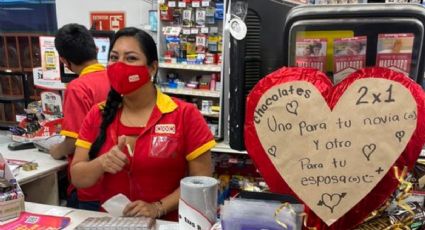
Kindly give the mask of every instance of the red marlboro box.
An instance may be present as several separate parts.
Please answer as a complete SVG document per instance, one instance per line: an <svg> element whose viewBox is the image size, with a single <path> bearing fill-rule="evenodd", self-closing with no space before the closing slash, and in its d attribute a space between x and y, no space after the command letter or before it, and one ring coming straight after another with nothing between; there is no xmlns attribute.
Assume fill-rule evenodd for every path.
<svg viewBox="0 0 425 230"><path fill-rule="evenodd" d="M296 66L301 67L306 67L315 68L321 71L325 70L326 59L327 39L316 38L318 39L301 39L297 40L296 45Z"/></svg>
<svg viewBox="0 0 425 230"><path fill-rule="evenodd" d="M414 37L413 33L403 33L399 34L378 34L378 44L376 65L380 67L386 67L391 69L397 71L401 72L409 76L412 59L412 53Z"/></svg>
<svg viewBox="0 0 425 230"><path fill-rule="evenodd" d="M335 85L344 79L350 74L356 71L361 68L365 67L366 58L366 54L367 36L361 36L357 37L347 38L334 39L334 71L333 80Z"/></svg>

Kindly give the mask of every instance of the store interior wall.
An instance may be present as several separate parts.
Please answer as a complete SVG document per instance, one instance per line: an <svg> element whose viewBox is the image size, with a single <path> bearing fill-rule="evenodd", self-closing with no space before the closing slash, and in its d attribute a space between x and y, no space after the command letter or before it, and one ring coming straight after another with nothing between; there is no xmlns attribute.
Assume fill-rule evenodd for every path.
<svg viewBox="0 0 425 230"><path fill-rule="evenodd" d="M156 2L147 0L125 0L125 4L123 1L109 0L71 0L73 1L65 0L56 0L56 11L58 28L69 23L78 23L84 25L88 28L90 28L90 12L97 11L120 11L125 12L126 27L131 26L146 30L149 20L149 10L156 9Z"/></svg>

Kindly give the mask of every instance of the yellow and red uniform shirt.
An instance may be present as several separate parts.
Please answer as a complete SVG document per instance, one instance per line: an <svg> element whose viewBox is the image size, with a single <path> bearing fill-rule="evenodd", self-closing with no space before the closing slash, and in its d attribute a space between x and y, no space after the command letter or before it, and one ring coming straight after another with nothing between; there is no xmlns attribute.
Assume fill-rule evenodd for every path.
<svg viewBox="0 0 425 230"><path fill-rule="evenodd" d="M80 76L69 83L65 91L63 111L64 117L62 127L61 135L77 139L81 124L93 105L95 105L105 100L110 89L110 86L106 71L103 65L99 64L94 64L88 66L82 70ZM78 199L81 201L94 201L98 200L99 188L94 187L85 189L77 189ZM68 195L74 188L71 184L68 188ZM68 155L68 162L71 163L73 155Z"/></svg>
<svg viewBox="0 0 425 230"><path fill-rule="evenodd" d="M145 128L124 127L120 122L121 108L117 112L117 116L107 129L107 135L106 140L98 155L105 154L117 143L117 137L121 135L129 135L139 132L133 152L135 156L129 157L127 149L121 150L127 155L129 162L122 171L116 174L105 173L102 180L102 192L100 200L102 203L118 193L124 193L131 201L140 200L148 202L155 202L167 196L179 188L181 179L188 175L188 162L195 159L212 148L215 144L214 138L203 117L194 105L165 95L158 90L156 104ZM82 125L76 145L83 148L89 149L97 136L102 118L102 106L96 106L89 112ZM163 218L177 220L177 211L168 214Z"/></svg>

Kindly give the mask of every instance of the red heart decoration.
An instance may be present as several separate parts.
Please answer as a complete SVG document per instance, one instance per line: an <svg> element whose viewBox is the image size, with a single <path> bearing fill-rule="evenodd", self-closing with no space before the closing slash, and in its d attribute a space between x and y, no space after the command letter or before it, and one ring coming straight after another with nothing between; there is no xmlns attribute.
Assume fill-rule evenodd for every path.
<svg viewBox="0 0 425 230"><path fill-rule="evenodd" d="M258 82L247 98L245 126L245 143L249 154L273 193L293 194L305 203L308 215L308 226L320 229L349 229L360 223L373 211L381 206L390 196L398 186L399 182L395 177L391 166L397 166L401 169L406 166L410 170L414 165L425 142L425 127L424 118L424 93L422 88L410 79L400 73L384 68L365 68L354 73L334 87L326 75L314 69L291 67L284 67L270 74ZM383 132L385 142L376 135L377 143L373 142L375 137L364 137L370 132L374 132L373 119L362 118L364 123L358 126L368 129L366 135L354 124L351 136L371 142L357 144L355 138L347 145L348 141L340 143L335 140L335 146L339 143L344 149L325 149L325 145L311 144L309 138L315 135L320 138L334 135L338 137L347 137L341 127L335 128L325 121L325 128L320 125L303 126L282 121L291 121L291 117L303 116L308 124L308 119L321 119L313 117L317 114L329 113L323 120L336 118L333 113L346 111L347 116L352 118L359 111L369 115L374 113L367 105L382 106L379 111L385 111L392 104L393 96L406 96L397 102L406 100L406 111L400 111L406 116L391 124L394 113L388 114L388 124L379 124L375 126L387 128L393 133ZM353 185L332 185L335 191L327 191L329 185L317 178L322 178L315 170L324 170L328 174L341 169L330 170L331 166L323 164L303 164L303 158L299 161L297 154L327 159L328 155L313 155L314 149L319 153L337 154L351 159L349 155L358 154L353 158L356 162L348 162L362 165L361 168L375 167L382 161L387 161L381 171L372 172L369 179L363 176L361 186L369 186L366 194L353 198L359 191L353 191ZM305 100L315 97L315 104L323 99L328 106L316 106L320 108L309 113L310 105L305 107L302 100L292 100L278 103L281 97L285 101L286 93L280 93L279 89L290 85L299 85L307 87L301 90L285 91L290 99L300 96ZM280 119L282 125L274 126L283 134L265 133L258 137L257 129L264 131L267 115L273 114L283 116L267 117L267 124L270 131L270 119ZM288 140L276 139L273 135L285 137L290 132L300 132L301 137ZM301 149L310 149L310 153L295 153L292 143L306 140L297 146ZM416 115L414 119L409 118L406 114L413 111ZM386 160L386 151L395 159ZM301 177L310 173L315 177ZM355 108L352 115L348 109ZM398 121L403 129L399 131ZM280 148L287 145L289 150ZM316 200L311 200L313 196L318 196ZM329 130L333 132L325 134ZM376 132L380 131L377 127Z"/></svg>

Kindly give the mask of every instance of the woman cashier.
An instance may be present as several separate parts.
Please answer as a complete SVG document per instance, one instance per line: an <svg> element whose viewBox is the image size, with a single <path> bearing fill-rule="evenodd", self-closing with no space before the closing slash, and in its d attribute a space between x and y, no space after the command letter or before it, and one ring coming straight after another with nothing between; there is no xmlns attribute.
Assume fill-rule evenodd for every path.
<svg viewBox="0 0 425 230"><path fill-rule="evenodd" d="M158 60L155 42L150 35L143 31L135 28L126 28L117 32L111 46L107 71L112 88L109 93L106 103L93 107L86 117L81 127L71 168L72 183L79 188L93 186L102 177L102 191L100 199L102 203L117 194L121 193L125 195L132 201L124 210L124 216L145 216L173 220L177 220L177 209L180 191L179 182L183 177L196 175L211 176L212 172L211 154L209 150L216 144L213 137L203 117L194 105L168 96L157 90L151 80L156 74L158 67Z"/></svg>

